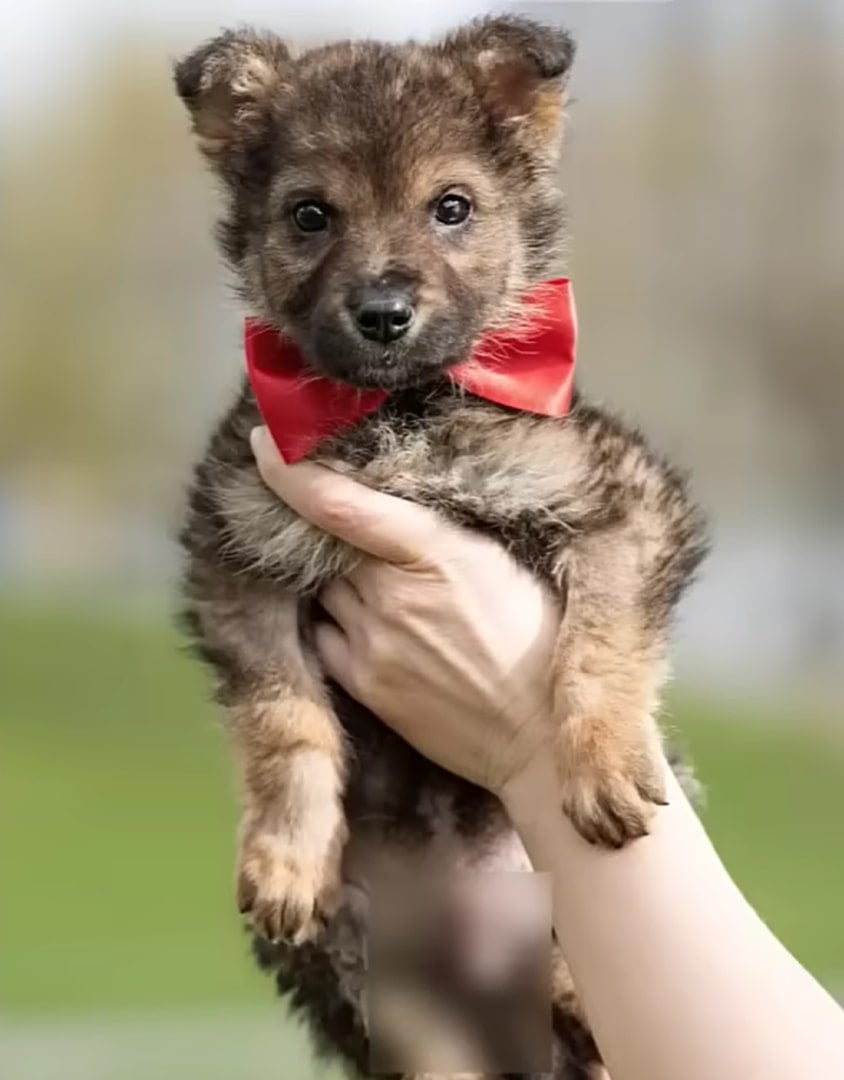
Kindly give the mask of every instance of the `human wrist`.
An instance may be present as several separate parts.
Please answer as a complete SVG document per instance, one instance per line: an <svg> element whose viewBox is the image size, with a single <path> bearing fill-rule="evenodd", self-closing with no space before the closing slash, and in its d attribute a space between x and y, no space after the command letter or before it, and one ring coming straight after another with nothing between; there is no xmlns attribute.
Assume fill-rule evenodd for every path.
<svg viewBox="0 0 844 1080"><path fill-rule="evenodd" d="M553 755L553 748L545 743L537 746L521 767L514 771L502 785L498 794L511 820L526 842L529 834L533 834L540 829L549 811L557 816L561 814L562 797L559 775Z"/></svg>
<svg viewBox="0 0 844 1080"><path fill-rule="evenodd" d="M548 739L535 748L522 767L514 771L496 792L530 855L536 869L545 869L560 857L586 853L601 854L603 850L586 842L577 832L563 811L563 790L553 744ZM669 796L668 807L655 807L650 829L664 833L667 818L690 819L692 829L704 836L701 826L689 805L663 754L662 760ZM676 821L671 830L672 837L679 825Z"/></svg>

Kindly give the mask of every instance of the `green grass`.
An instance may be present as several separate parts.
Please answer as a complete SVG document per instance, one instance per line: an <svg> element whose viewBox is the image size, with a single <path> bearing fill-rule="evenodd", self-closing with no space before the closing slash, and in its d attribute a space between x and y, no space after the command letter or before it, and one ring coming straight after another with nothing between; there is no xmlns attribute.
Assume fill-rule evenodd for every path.
<svg viewBox="0 0 844 1080"><path fill-rule="evenodd" d="M844 822L844 740L840 726L813 722L813 718L781 712L772 716L737 706L735 710L708 707L681 699L672 704L672 721L683 737L706 790L706 804L702 816L727 867L766 922L805 965L839 993L844 985L844 859L842 853Z"/></svg>
<svg viewBox="0 0 844 1080"><path fill-rule="evenodd" d="M0 1007L6 1015L85 1014L267 1006L272 995L268 981L253 969L232 905L230 879L235 813L226 742L216 723L204 674L180 652L179 639L163 622L8 605L0 615L0 848L3 858L0 922ZM821 977L832 981L844 973L844 939L840 916L844 894L841 825L844 820L844 753L830 733L793 723L768 724L677 701L671 718L690 748L710 794L706 822L730 869L774 930Z"/></svg>
<svg viewBox="0 0 844 1080"><path fill-rule="evenodd" d="M181 652L177 636L166 627L97 616L18 609L0 616L0 849L4 854L2 917L0 924L0 1001L5 1009L35 1011L190 1006L268 1000L270 986L247 959L247 942L233 913L230 878L235 812L225 739L217 726L203 675Z"/></svg>

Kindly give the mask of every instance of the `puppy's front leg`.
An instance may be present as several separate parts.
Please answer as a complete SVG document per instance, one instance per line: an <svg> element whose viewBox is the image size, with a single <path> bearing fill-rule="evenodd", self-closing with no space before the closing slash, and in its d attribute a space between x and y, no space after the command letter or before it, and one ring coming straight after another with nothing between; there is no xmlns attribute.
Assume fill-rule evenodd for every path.
<svg viewBox="0 0 844 1080"><path fill-rule="evenodd" d="M558 762L563 788L563 808L583 837L591 842L617 848L647 833L656 804L665 803L665 788L660 732L654 718L660 689L666 674L666 629L643 603L642 571L623 531L616 537L606 535L583 540L572 550L567 572L568 589L567 606L556 658L556 714L561 718L557 732Z"/></svg>
<svg viewBox="0 0 844 1080"><path fill-rule="evenodd" d="M322 696L289 684L263 685L229 711L243 779L244 803L237 863L237 900L240 911L249 915L256 930L270 941L286 940L298 943L313 937L338 900L340 859L346 833L340 803L343 777L341 740L334 716Z"/></svg>
<svg viewBox="0 0 844 1080"><path fill-rule="evenodd" d="M267 940L304 941L314 936L338 899L341 855L347 832L342 807L344 772L343 733L327 698L315 661L307 657L300 637L297 598L268 583L251 582L215 572L199 574L194 566L192 595L201 646L220 677L218 698L225 707L240 768L244 805L238 845L236 888L239 908Z"/></svg>

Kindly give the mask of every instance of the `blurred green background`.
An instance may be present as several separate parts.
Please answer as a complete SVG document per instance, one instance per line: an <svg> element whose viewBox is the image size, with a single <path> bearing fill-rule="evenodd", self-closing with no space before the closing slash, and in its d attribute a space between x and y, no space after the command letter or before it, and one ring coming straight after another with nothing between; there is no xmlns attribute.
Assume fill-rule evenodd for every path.
<svg viewBox="0 0 844 1080"><path fill-rule="evenodd" d="M169 60L224 25L253 19L294 38L424 34L484 9L475 2L344 5L334 0L279 8L269 0L119 4L114 0L30 0L5 27L0 49L0 872L0 1077L18 1080L222 1080L319 1075L310 1051L252 962L230 898L235 802L229 759L203 673L184 653L171 619L178 562L174 541L187 471L240 372L238 313L209 237L214 204L169 83ZM690 470L716 524L714 556L683 611L667 723L689 749L708 792L705 820L732 873L776 933L835 993L844 994L844 483L844 152L844 5L838 0L677 0L673 3L507 5L568 23L580 41L564 181L573 207L570 267L579 297L582 384L642 423L654 441Z"/></svg>
<svg viewBox="0 0 844 1080"><path fill-rule="evenodd" d="M158 1080L313 1076L315 1071L306 1042L272 1003L271 983L253 968L231 903L230 864L234 810L224 738L207 703L203 679L161 619L10 602L0 621L0 684L3 688L3 792L0 837L5 869L0 950L0 1044L10 1080ZM669 702L669 725L690 750L708 790L706 823L737 880L781 939L834 990L844 990L844 936L841 931L844 866L840 856L844 798L844 748L836 732L803 716L755 711L747 705L717 708L679 697Z"/></svg>

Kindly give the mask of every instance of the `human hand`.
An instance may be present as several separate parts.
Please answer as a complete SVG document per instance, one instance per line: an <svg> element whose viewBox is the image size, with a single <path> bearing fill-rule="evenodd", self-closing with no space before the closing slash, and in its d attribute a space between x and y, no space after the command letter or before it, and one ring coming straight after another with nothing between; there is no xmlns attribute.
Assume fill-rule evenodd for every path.
<svg viewBox="0 0 844 1080"><path fill-rule="evenodd" d="M367 554L355 572L326 586L320 600L334 621L318 625L317 647L327 673L428 758L497 794L543 748L550 707L549 671L561 613L552 595L490 539L451 526L431 510L373 490L327 468L307 462L286 466L265 427L253 431L253 448L263 480L296 512Z"/></svg>

